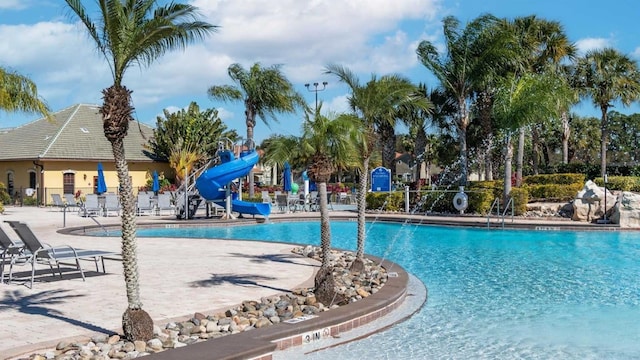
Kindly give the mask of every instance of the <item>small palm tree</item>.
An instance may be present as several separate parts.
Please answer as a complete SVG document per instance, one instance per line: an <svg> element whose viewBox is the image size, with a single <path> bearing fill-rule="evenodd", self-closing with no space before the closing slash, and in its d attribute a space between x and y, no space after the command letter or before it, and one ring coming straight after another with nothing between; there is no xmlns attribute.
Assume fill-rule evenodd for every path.
<svg viewBox="0 0 640 360"><path fill-rule="evenodd" d="M36 84L29 78L16 72L10 71L4 68L0 67L0 110L8 112L19 112L38 113L46 117L49 117L49 108L45 102L38 94Z"/></svg>
<svg viewBox="0 0 640 360"><path fill-rule="evenodd" d="M87 10L80 0L65 0L71 10L85 26L88 34L109 64L114 84L103 91L103 104L99 111L102 115L105 136L111 143L121 190L120 197L122 208L122 254L128 306L123 315L123 329L125 337L132 340L149 340L153 334L153 324L151 318L142 308L139 291L138 271L136 249L136 207L123 141L127 134L132 117L131 91L122 85L126 70L134 65L149 65L169 51L183 49L189 44L203 39L217 29L213 25L200 21L196 7L179 3L170 3L165 6L157 6L157 0L98 0L99 16L96 22L87 14Z"/></svg>
<svg viewBox="0 0 640 360"><path fill-rule="evenodd" d="M270 119L277 122L276 113L294 113L298 107L305 106L305 102L300 94L295 91L293 85L282 72L280 65L275 65L265 68L256 62L248 71L239 64L235 63L229 66L228 73L230 77L237 85L213 85L207 91L210 99L228 101L244 101L247 132L247 146L252 149L255 147L254 140L254 129L256 125L256 117L260 118L267 126ZM254 194L254 181L252 173L249 173L249 194L252 198Z"/></svg>
<svg viewBox="0 0 640 360"><path fill-rule="evenodd" d="M606 175L606 159L608 136L608 111L617 100L626 106L640 98L640 71L636 62L627 56L611 48L589 51L576 63L575 83L581 95L586 98L590 98L595 106L601 110L601 148L600 152L601 158L601 175Z"/></svg>

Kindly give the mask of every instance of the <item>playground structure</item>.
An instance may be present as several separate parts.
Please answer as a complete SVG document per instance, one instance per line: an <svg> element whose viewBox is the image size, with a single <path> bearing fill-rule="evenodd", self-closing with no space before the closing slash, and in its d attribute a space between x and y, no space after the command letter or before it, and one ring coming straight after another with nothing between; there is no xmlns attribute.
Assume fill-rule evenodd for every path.
<svg viewBox="0 0 640 360"><path fill-rule="evenodd" d="M177 211L175 215L179 218L193 218L203 199L207 202L207 211L209 202L225 208L225 218L231 218L232 211L240 214L259 215L267 217L271 214L271 204L250 202L238 199L238 194L231 191L231 184L234 180L247 175L259 160L259 156L255 149L242 151L237 158L232 150L233 146L229 149L224 147L223 142L218 145L217 157L200 169L186 177L182 189L188 189L177 196L176 201ZM190 186L189 179L196 179Z"/></svg>

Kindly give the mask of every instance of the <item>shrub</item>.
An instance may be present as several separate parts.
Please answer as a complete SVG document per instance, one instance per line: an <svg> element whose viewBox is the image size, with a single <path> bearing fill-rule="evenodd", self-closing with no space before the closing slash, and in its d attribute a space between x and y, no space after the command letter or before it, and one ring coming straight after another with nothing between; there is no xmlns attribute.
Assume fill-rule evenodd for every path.
<svg viewBox="0 0 640 360"><path fill-rule="evenodd" d="M610 190L627 191L640 192L640 177L632 176L608 176L607 186L606 187ZM594 182L599 186L604 187L604 182L602 177L594 178Z"/></svg>
<svg viewBox="0 0 640 360"><path fill-rule="evenodd" d="M527 212L527 205L529 201L529 195L527 189L524 187L513 187L509 196L513 199L515 215L521 215Z"/></svg>
<svg viewBox="0 0 640 360"><path fill-rule="evenodd" d="M28 206L33 206L37 205L37 199L36 197L26 196L23 199L23 205Z"/></svg>
<svg viewBox="0 0 640 360"><path fill-rule="evenodd" d="M572 185L576 183L584 184L585 180L585 175L580 173L564 173L562 174L551 174L533 175L524 177L523 183L527 185L545 185L549 184L568 185Z"/></svg>
<svg viewBox="0 0 640 360"><path fill-rule="evenodd" d="M471 191L467 193L469 200L469 206L466 212L478 213L476 214L486 215L489 211L495 196L492 190L489 189L485 190Z"/></svg>
<svg viewBox="0 0 640 360"><path fill-rule="evenodd" d="M585 185L581 182L569 184L570 185L552 184L542 184L526 185L522 187L527 190L529 194L529 201L570 201L575 198L576 195Z"/></svg>
<svg viewBox="0 0 640 360"><path fill-rule="evenodd" d="M397 211L404 210L404 192L369 192L366 197L367 210Z"/></svg>

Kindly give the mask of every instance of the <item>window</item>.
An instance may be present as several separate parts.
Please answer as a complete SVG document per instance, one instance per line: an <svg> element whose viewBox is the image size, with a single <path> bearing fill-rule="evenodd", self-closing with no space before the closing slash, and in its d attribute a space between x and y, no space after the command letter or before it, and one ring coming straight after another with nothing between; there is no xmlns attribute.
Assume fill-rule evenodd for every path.
<svg viewBox="0 0 640 360"><path fill-rule="evenodd" d="M14 176L13 172L8 172L7 175L7 190L9 195L12 196L13 196L14 190Z"/></svg>
<svg viewBox="0 0 640 360"><path fill-rule="evenodd" d="M68 172L63 174L63 193L66 194L75 194L75 173Z"/></svg>
<svg viewBox="0 0 640 360"><path fill-rule="evenodd" d="M37 185L37 181L36 172L34 171L30 171L29 174L29 188L36 189Z"/></svg>

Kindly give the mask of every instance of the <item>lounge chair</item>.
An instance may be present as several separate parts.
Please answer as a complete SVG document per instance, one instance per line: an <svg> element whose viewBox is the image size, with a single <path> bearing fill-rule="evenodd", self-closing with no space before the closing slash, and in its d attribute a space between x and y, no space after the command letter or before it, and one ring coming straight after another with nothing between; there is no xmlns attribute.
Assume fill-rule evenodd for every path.
<svg viewBox="0 0 640 360"><path fill-rule="evenodd" d="M59 207L57 208L63 209L67 206L64 202L60 194L52 194L51 196L52 198L54 208L55 207Z"/></svg>
<svg viewBox="0 0 640 360"><path fill-rule="evenodd" d="M142 193L142 192L138 194L137 199L137 215L143 215L145 212L152 216L154 208L153 207L151 203L151 197L146 193Z"/></svg>
<svg viewBox="0 0 640 360"><path fill-rule="evenodd" d="M163 211L169 211L169 215L175 214L175 206L172 204L171 199L171 194L167 193L162 193L157 195L157 207L158 215L161 215Z"/></svg>
<svg viewBox="0 0 640 360"><path fill-rule="evenodd" d="M81 212L82 216L96 216L102 214L103 210L99 203L98 196L95 194L87 194L85 197L85 201L81 207Z"/></svg>
<svg viewBox="0 0 640 360"><path fill-rule="evenodd" d="M104 215L109 217L110 212L115 213L118 217L120 214L120 209L121 209L119 200L117 195L112 193L109 193L105 195Z"/></svg>
<svg viewBox="0 0 640 360"><path fill-rule="evenodd" d="M80 264L80 260L93 260L96 266L96 271L100 272L99 264L102 263L102 272L106 273L104 257L109 256L116 256L120 254L114 252L95 250L88 250L76 249L70 246L50 247L41 242L26 224L15 221L6 221L14 230L24 244L24 253L18 258L14 258L10 265L9 278L9 283L12 278L13 265L26 264L31 264L31 271L30 288L33 288L33 284L35 277L35 267L36 263L41 263L49 265L55 277L54 265L56 265L59 274L62 278L62 271L59 265L68 265L75 266L82 276L83 281L85 281L84 271ZM69 263L72 260L75 264Z"/></svg>
<svg viewBox="0 0 640 360"><path fill-rule="evenodd" d="M4 283L4 270L6 265L12 263L14 259L18 258L24 254L25 250L23 243L17 243L12 240L4 230L0 226L0 248L1 252L0 275L0 283Z"/></svg>
<svg viewBox="0 0 640 360"><path fill-rule="evenodd" d="M62 196L64 196L64 199L68 208L72 208L76 210L78 210L82 207L80 205L73 194L70 193L66 193Z"/></svg>

